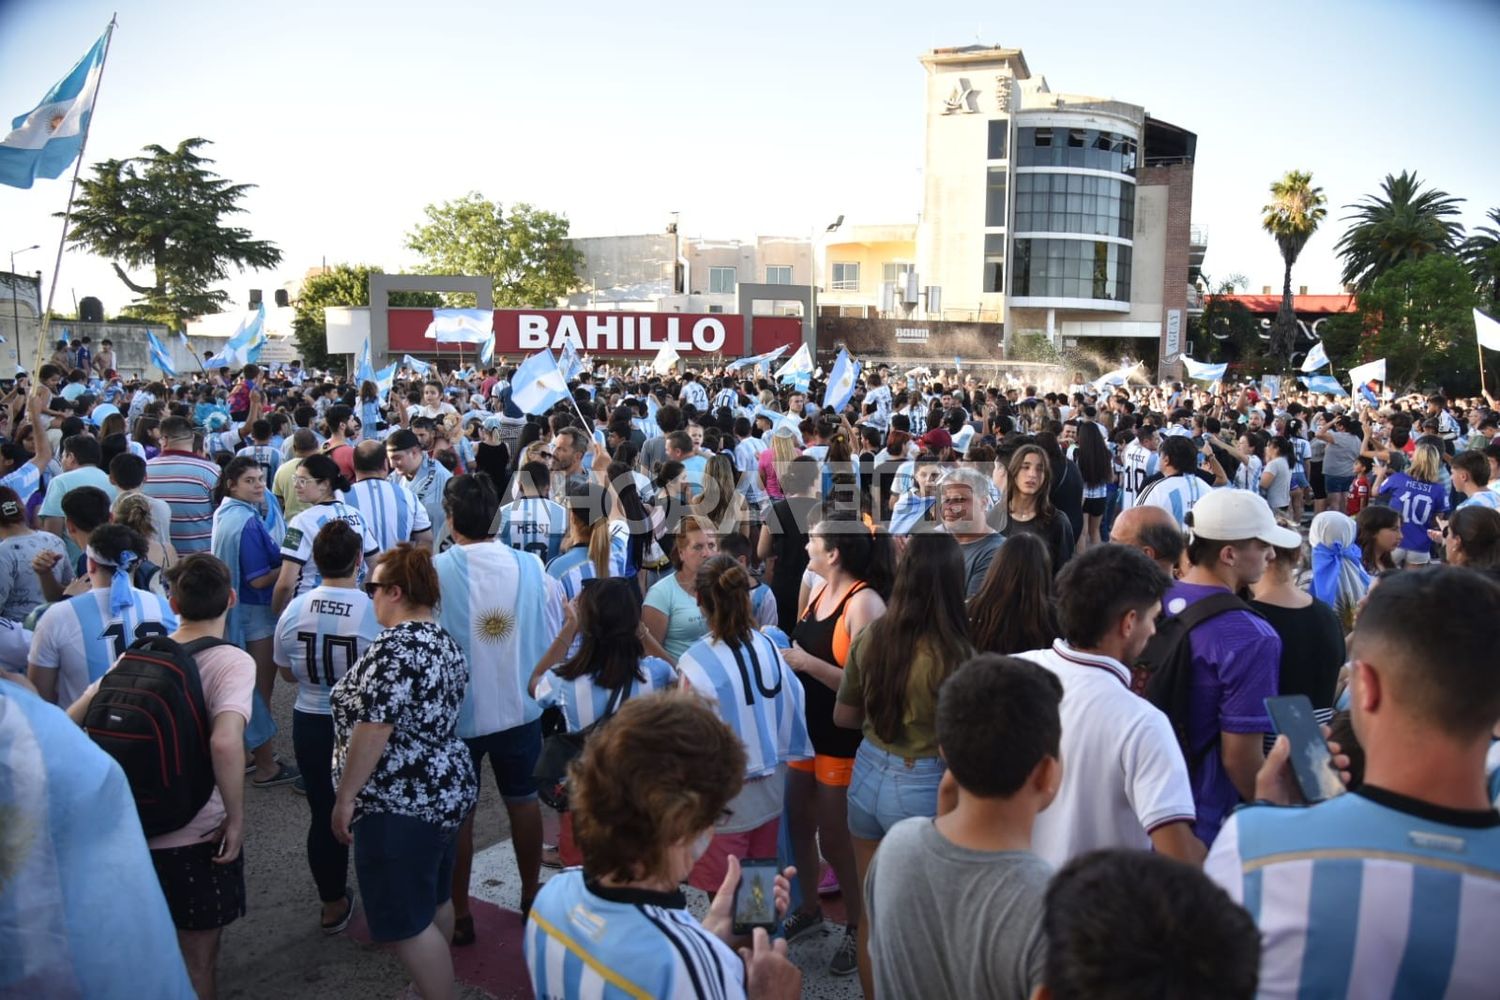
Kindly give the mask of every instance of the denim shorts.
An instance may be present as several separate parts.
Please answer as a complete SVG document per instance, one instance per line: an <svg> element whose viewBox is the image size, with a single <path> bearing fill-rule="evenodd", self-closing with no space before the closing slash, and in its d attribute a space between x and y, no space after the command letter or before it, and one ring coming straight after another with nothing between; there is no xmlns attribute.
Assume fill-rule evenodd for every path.
<svg viewBox="0 0 1500 1000"><path fill-rule="evenodd" d="M848 826L852 836L866 840L880 840L898 821L915 816L936 816L938 789L945 767L940 757L907 758L887 753L866 740L860 744L856 755L847 803Z"/></svg>
<svg viewBox="0 0 1500 1000"><path fill-rule="evenodd" d="M242 604L240 608L243 624L245 641L252 641L271 638L274 634L278 619L270 604L260 605Z"/></svg>
<svg viewBox="0 0 1500 1000"><path fill-rule="evenodd" d="M1331 476L1325 475L1324 480L1326 492L1331 493L1348 493L1350 490L1354 481L1354 476Z"/></svg>
<svg viewBox="0 0 1500 1000"><path fill-rule="evenodd" d="M422 932L432 922L437 909L451 898L452 872L456 857L457 829L444 827L414 817L383 813L363 814L352 826L354 862L366 918L372 938L379 943L406 940Z"/></svg>
<svg viewBox="0 0 1500 1000"><path fill-rule="evenodd" d="M541 723L539 719L516 727L463 740L470 752L478 778L484 756L489 755L498 790L506 803L520 803L537 798L537 784L534 773L541 750Z"/></svg>

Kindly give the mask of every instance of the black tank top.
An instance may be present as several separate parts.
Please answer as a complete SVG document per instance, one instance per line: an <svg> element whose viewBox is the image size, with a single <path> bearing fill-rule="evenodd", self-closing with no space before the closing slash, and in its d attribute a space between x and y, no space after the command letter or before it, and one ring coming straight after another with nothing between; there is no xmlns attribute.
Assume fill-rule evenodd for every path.
<svg viewBox="0 0 1500 1000"><path fill-rule="evenodd" d="M833 721L833 713L836 702L836 690L829 688L816 678L803 674L805 719L814 750L819 755L843 758L854 758L862 738L861 731L836 726ZM826 587L820 589L796 625L792 639L812 656L842 668L844 663L835 655L834 644L836 630L840 628L847 602L866 585L858 582L842 599L831 614L821 620L815 617L820 597L827 592Z"/></svg>

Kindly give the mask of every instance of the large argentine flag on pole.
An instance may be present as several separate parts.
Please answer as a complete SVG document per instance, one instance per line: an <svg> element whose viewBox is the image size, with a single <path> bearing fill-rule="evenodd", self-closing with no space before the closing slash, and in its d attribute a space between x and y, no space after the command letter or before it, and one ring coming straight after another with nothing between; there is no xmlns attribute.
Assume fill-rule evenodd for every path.
<svg viewBox="0 0 1500 1000"><path fill-rule="evenodd" d="M37 177L58 178L69 168L80 153L92 114L108 42L107 30L67 75L50 89L34 109L13 119L10 132L0 142L0 183L21 188L30 188Z"/></svg>
<svg viewBox="0 0 1500 1000"><path fill-rule="evenodd" d="M458 343L481 344L492 336L493 312L481 309L434 309L433 319L425 331L425 337L440 343Z"/></svg>
<svg viewBox="0 0 1500 1000"><path fill-rule="evenodd" d="M550 350L545 349L531 356L518 368L512 383L512 401L523 413L542 414L567 395L567 384Z"/></svg>
<svg viewBox="0 0 1500 1000"><path fill-rule="evenodd" d="M265 308L263 303L254 313L247 313L235 334L230 337L225 346L203 366L208 369L224 368L237 369L257 360L267 339L264 330Z"/></svg>
<svg viewBox="0 0 1500 1000"><path fill-rule="evenodd" d="M170 354L154 332L147 330L149 352L151 363L157 367L166 375L170 377L175 377L177 373Z"/></svg>

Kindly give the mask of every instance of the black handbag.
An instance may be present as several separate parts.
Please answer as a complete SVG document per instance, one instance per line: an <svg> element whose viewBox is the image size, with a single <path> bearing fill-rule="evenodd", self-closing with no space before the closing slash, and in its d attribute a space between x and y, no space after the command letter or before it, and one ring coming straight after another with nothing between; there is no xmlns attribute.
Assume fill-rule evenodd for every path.
<svg viewBox="0 0 1500 1000"><path fill-rule="evenodd" d="M532 775L538 784L538 797L543 803L559 812L568 811L567 771L573 760L583 751L589 738L615 713L626 698L626 692L630 685L629 681L611 693L602 716L581 730L570 732L564 730L561 710L549 708L544 714L542 721L544 736L540 753ZM555 716L549 720L548 716L555 712Z"/></svg>

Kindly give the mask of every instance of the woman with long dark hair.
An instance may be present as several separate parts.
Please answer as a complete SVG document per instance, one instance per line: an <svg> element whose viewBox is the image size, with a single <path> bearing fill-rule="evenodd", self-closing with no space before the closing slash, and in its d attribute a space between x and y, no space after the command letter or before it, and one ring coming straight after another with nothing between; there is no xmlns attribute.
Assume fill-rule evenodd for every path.
<svg viewBox="0 0 1500 1000"><path fill-rule="evenodd" d="M976 651L1013 655L1032 650L1048 648L1060 634L1054 598L1052 561L1045 542L1035 534L1017 533L1002 546L992 562L981 590L968 604L969 633Z"/></svg>
<svg viewBox="0 0 1500 1000"><path fill-rule="evenodd" d="M1052 569L1055 574L1072 555L1075 537L1067 517L1053 507L1051 498L1052 470L1051 462L1045 450L1036 444L1023 444L1011 456L1008 467L1005 499L1008 517L1008 538L1014 538L1017 534L1028 533L1039 535L1046 544L1052 559Z"/></svg>
<svg viewBox="0 0 1500 1000"><path fill-rule="evenodd" d="M1356 544L1361 554L1364 569L1371 575L1397 568L1392 555L1401 542L1402 519L1400 513L1390 507L1381 505L1370 505L1360 511L1355 520L1357 528Z"/></svg>
<svg viewBox="0 0 1500 1000"><path fill-rule="evenodd" d="M1084 531L1075 548L1079 551L1101 543L1101 528L1107 502L1109 485L1114 481L1113 460L1102 430L1096 422L1079 421L1077 428L1075 460L1084 483L1083 498Z"/></svg>
<svg viewBox="0 0 1500 1000"><path fill-rule="evenodd" d="M937 694L942 682L975 652L967 637L963 556L955 538L936 532L911 535L898 568L885 613L866 628L852 644L841 676L833 722L862 732L851 775L846 819L856 866L855 889L860 890L881 838L900 820L917 815L936 816L939 784L944 770L935 735ZM867 995L874 995L867 954L868 923L860 923L858 938L862 981ZM853 894L844 880L846 901Z"/></svg>

